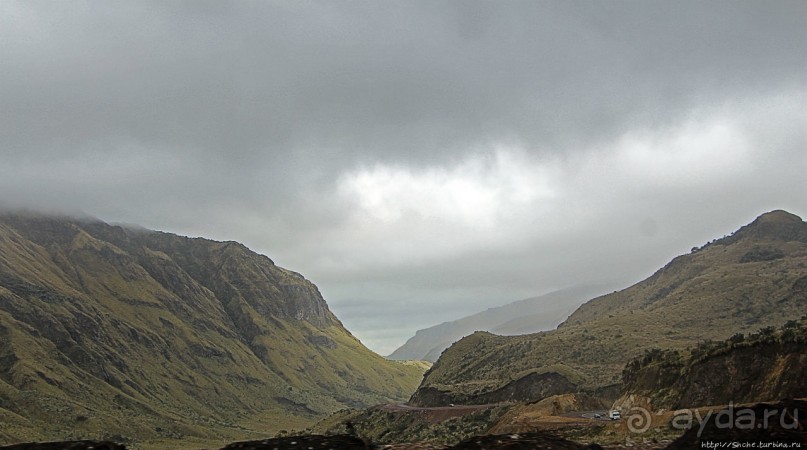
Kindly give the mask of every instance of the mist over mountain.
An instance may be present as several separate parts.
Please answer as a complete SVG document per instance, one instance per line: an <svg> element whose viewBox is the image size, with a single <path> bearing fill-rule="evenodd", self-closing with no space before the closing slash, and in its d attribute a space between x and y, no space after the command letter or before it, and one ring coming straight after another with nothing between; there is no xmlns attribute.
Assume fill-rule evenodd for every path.
<svg viewBox="0 0 807 450"><path fill-rule="evenodd" d="M299 274L276 266L270 258L255 253L239 243L185 237L133 227L112 226L94 219L2 212L0 218L0 441L112 436L123 442L206 442L265 435L285 428L300 427L339 408L364 406L407 399L418 383L423 369L388 361L365 348L334 316L316 286Z"/></svg>
<svg viewBox="0 0 807 450"><path fill-rule="evenodd" d="M491 306L582 283L618 280L634 283L693 245L745 224L762 211L779 208L807 216L807 191L802 180L807 169L807 78L807 2L735 0L653 2L529 1L495 2L460 0L392 4L361 0L347 4L316 1L126 3L124 7L97 0L58 4L47 1L3 0L0 7L0 204L44 210L82 211L110 222L132 223L185 235L237 241L314 280L352 333L378 352L388 355L420 329L482 311Z"/></svg>
<svg viewBox="0 0 807 450"><path fill-rule="evenodd" d="M691 253L677 257L650 277L626 289L596 298L582 305L557 330L522 336L498 336L480 331L462 339L447 349L429 371L411 401L420 405L536 400L554 394L583 391L611 398L617 395L622 369L630 359L641 355L650 348L685 348L707 339L724 340L737 333L749 333L768 326L778 327L791 319L801 317L807 308L807 224L799 217L778 209L763 215L730 235L693 248Z"/></svg>
<svg viewBox="0 0 807 450"><path fill-rule="evenodd" d="M365 447L414 439L457 441L483 433L529 433L566 424L602 426L574 413L606 408L622 393L624 365L653 352L681 352L679 364L691 373L672 372L653 385L655 365L643 372L636 393L663 400L663 390L683 394L722 364L768 366L710 381L731 381L746 400L764 376L763 395L793 395L775 382L804 364L801 346L746 346L708 360L688 359L690 350L784 324L804 314L807 141L807 0L618 1L558 0L326 1L104 1L0 0L0 443L55 439L110 440L137 450L213 449L240 439L260 442L283 430L314 433L311 423L332 418L328 431L346 432L345 420L368 420ZM625 423L606 424L608 442L581 435L564 436L573 441L629 447ZM601 291L544 300L534 297L570 287L617 283ZM696 398L725 398L718 385ZM436 361L392 361L378 355ZM498 402L525 402L509 411Z"/></svg>
<svg viewBox="0 0 807 450"><path fill-rule="evenodd" d="M562 322L583 302L610 290L602 285L595 286L580 286L514 302L459 319L417 331L414 336L387 357L393 360L423 360L435 362L443 351L459 339L476 331L487 331L500 335L515 335L532 333L553 329Z"/></svg>

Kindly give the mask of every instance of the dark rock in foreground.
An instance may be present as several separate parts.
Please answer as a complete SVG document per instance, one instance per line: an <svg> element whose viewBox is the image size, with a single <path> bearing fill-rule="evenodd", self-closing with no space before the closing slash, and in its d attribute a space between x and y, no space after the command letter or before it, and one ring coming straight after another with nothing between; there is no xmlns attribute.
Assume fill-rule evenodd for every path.
<svg viewBox="0 0 807 450"><path fill-rule="evenodd" d="M39 443L27 443L10 445L0 447L0 450L127 450L126 446L112 442L106 441L93 441L84 440L80 441L49 442Z"/></svg>
<svg viewBox="0 0 807 450"><path fill-rule="evenodd" d="M588 446L544 433L524 433L522 434L498 435L476 436L463 441L456 445L448 449L451 450L479 450L496 449L519 450L554 449L555 450L603 450L598 444L592 444Z"/></svg>
<svg viewBox="0 0 807 450"><path fill-rule="evenodd" d="M698 423L668 446L666 450L677 450L707 448L764 448L766 444L773 444L770 448L807 448L807 400L785 400L777 403L761 403L750 407L736 406L731 409L725 409L712 415L701 431Z"/></svg>
<svg viewBox="0 0 807 450"><path fill-rule="evenodd" d="M336 450L366 450L374 447L368 445L362 440L356 437L348 435L322 436L320 435L309 435L305 436L301 436L277 438L253 441L238 442L230 444L220 450L232 450L236 449L251 450L283 450L304 449L319 450L323 449Z"/></svg>
<svg viewBox="0 0 807 450"><path fill-rule="evenodd" d="M369 444L356 437L348 435L325 436L315 435L278 438L254 441L233 443L220 450L228 450L241 449L252 450L331 449L336 450L352 450L386 449L409 450L442 448L448 450L479 450L486 449L531 450L542 449L565 450L596 450L602 448L595 444L587 446L543 433L525 433L519 434L480 436L472 437L451 447L436 446L432 444L424 443L397 444L382 446Z"/></svg>

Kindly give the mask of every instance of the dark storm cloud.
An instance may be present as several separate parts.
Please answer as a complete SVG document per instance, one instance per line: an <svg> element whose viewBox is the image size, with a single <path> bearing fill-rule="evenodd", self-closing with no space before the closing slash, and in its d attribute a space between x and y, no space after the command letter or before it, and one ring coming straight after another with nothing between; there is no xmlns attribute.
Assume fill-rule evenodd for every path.
<svg viewBox="0 0 807 450"><path fill-rule="evenodd" d="M27 2L6 5L3 90L3 135L16 150L44 152L55 147L82 147L90 142L108 146L122 140L183 150L196 158L201 152L225 153L231 163L293 158L299 152L339 150L329 162L340 165L353 153L386 154L391 159L419 158L438 150L464 151L480 142L510 138L538 147L557 140L577 141L623 130L629 123L665 120L674 110L748 90L763 91L776 84L800 84L804 63L803 3L673 2L600 3L512 2L501 5L484 2L398 3L394 4L285 2L239 3L96 3L70 4Z"/></svg>
<svg viewBox="0 0 807 450"><path fill-rule="evenodd" d="M472 309L500 295L510 300L575 280L569 273L590 255L569 248L582 243L602 253L580 277L635 278L644 268L754 212L804 205L804 188L794 187L805 167L804 97L807 66L806 6L804 2L687 1L553 2L410 1L404 2L82 2L0 2L0 204L85 211L105 219L218 238L241 240L315 279L337 309L351 301L378 304L398 298L443 305L447 316L461 303ZM601 244L603 232L625 240L611 246ZM633 233L647 238L629 249ZM687 214L706 216L693 226ZM384 196L366 196L368 186Z"/></svg>

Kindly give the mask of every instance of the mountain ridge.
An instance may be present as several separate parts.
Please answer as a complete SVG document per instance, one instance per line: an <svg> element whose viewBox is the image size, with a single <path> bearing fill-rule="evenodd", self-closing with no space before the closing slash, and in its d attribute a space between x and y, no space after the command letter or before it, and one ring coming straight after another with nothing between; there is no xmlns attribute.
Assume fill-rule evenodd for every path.
<svg viewBox="0 0 807 450"><path fill-rule="evenodd" d="M484 333L476 333L462 339L446 350L428 372L410 402L417 405L434 406L447 403L471 403L494 392L504 393L498 401L510 400L509 388L536 374L555 374L554 378L569 383L555 383L561 390L549 394L566 394L570 383L575 391L604 394L611 399L617 397L621 369L631 358L639 356L650 346L662 348L685 348L705 339L723 340L738 332L751 332L766 326L780 326L788 320L801 315L807 304L807 226L798 216L779 210L764 214L731 235L696 248L689 254L676 257L648 278L625 289L593 299L580 307L556 330L523 336L505 337Z"/></svg>
<svg viewBox="0 0 807 450"><path fill-rule="evenodd" d="M403 345L387 356L388 359L399 360L417 359L435 362L446 348L459 339L476 331L486 331L502 335L526 334L553 329L572 313L576 307L595 295L610 290L604 285L582 285L551 292L540 296L528 298L485 310L477 313L420 330Z"/></svg>
<svg viewBox="0 0 807 450"><path fill-rule="evenodd" d="M367 349L342 326L312 282L237 243L178 236L168 233L112 226L90 218L72 218L7 212L0 214L0 416L0 441L103 437L110 434L155 446L168 441L167 447L252 437L305 425L335 410L406 399L416 386L423 370L385 360Z"/></svg>

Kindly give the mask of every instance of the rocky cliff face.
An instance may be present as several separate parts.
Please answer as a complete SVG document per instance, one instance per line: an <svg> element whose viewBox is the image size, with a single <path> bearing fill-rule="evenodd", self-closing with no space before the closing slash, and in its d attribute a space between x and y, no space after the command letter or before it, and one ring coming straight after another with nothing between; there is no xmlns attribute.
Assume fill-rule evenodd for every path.
<svg viewBox="0 0 807 450"><path fill-rule="evenodd" d="M749 333L768 326L780 326L807 311L807 224L798 217L783 211L775 211L763 215L731 235L694 248L690 254L679 256L649 278L626 289L593 299L580 307L556 330L523 336L503 337L480 332L464 338L445 351L426 375L413 399L440 398L442 402L460 403L472 395L477 399L503 388L530 372L545 373L554 372L562 376L578 390L594 394L616 391L621 381L621 372L627 362L652 348L669 349L684 349L704 340L724 340L737 333Z"/></svg>
<svg viewBox="0 0 807 450"><path fill-rule="evenodd" d="M239 438L303 425L336 409L406 399L414 389L421 373L417 368L387 361L363 347L334 316L313 283L236 243L187 238L165 233L111 226L96 220L60 218L29 214L4 214L0 216L0 443L33 438L66 439L108 433L131 440L168 440L191 436L218 439Z"/></svg>
<svg viewBox="0 0 807 450"><path fill-rule="evenodd" d="M487 391L458 392L454 390L441 390L437 387L433 386L418 389L409 401L411 405L427 407L438 406L454 403L471 405L476 404L482 405L509 402L524 402L531 401L565 393L575 392L578 388L575 384L559 373L553 372L540 373L532 372L512 380L493 390Z"/></svg>
<svg viewBox="0 0 807 450"><path fill-rule="evenodd" d="M728 408L718 411L706 418L703 423L691 427L681 436L667 446L665 450L685 450L710 447L751 448L804 448L807 444L807 420L801 412L807 410L807 401L790 399L772 403L761 403L742 408L739 413L736 408ZM728 426L726 417L733 426Z"/></svg>
<svg viewBox="0 0 807 450"><path fill-rule="evenodd" d="M807 371L807 315L802 320L789 322L780 330L765 329L749 336L737 335L726 341L714 343L704 343L688 352L654 350L628 364L623 372L622 396L615 404L616 408L629 410L629 403L638 398L646 399L645 407L652 409L673 409L756 402L787 398L799 398L807 396L807 379L803 376Z"/></svg>

